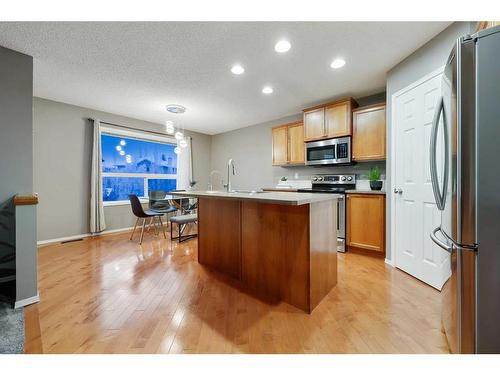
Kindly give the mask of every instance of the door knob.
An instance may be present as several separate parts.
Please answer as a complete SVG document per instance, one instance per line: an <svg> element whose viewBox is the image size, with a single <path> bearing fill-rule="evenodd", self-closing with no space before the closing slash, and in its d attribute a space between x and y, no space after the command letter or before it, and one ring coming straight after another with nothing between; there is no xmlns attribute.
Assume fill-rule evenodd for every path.
<svg viewBox="0 0 500 375"><path fill-rule="evenodd" d="M400 194L400 196L403 192L403 190L401 188L397 189L399 188L394 188L394 193L396 194Z"/></svg>

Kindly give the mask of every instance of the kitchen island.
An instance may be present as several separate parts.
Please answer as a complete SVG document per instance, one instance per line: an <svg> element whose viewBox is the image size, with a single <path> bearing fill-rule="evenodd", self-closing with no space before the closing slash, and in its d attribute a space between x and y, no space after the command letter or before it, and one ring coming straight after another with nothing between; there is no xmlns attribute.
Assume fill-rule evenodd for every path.
<svg viewBox="0 0 500 375"><path fill-rule="evenodd" d="M189 191L176 193L176 195L198 198L198 263L236 279L249 291L279 299L310 313L337 283L337 263L336 240L337 217L336 194L295 193L291 192L247 192Z"/></svg>

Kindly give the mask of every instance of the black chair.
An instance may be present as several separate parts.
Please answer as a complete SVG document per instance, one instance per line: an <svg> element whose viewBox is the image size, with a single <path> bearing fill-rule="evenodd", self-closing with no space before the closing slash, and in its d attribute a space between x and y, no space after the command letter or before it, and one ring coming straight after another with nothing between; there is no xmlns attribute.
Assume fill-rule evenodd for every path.
<svg viewBox="0 0 500 375"><path fill-rule="evenodd" d="M151 220L148 226L148 230L151 225L156 218L161 227L166 240L166 236L162 221L161 220L162 213L154 212L156 211L148 210L144 211L141 203L138 197L134 194L130 194L129 197L133 214L137 217L136 222L133 231L131 235L130 240L132 240L136 228L138 223L141 218L143 219L140 241L139 244L142 244L142 242L147 218ZM158 223L153 223L156 225Z"/></svg>
<svg viewBox="0 0 500 375"><path fill-rule="evenodd" d="M173 205L170 199L164 199L168 193L164 191L157 191L149 191L149 209L152 211L167 215L167 222L169 222L169 214L177 212L178 208Z"/></svg>

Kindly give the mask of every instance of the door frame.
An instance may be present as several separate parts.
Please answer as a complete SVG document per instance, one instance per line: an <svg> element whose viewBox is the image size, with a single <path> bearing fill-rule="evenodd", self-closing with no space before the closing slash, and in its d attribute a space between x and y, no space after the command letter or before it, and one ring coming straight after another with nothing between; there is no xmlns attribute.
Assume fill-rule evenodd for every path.
<svg viewBox="0 0 500 375"><path fill-rule="evenodd" d="M385 262L396 268L396 260L397 256L396 245L396 235L397 225L395 217L396 213L396 196L393 192L396 187L396 161L395 154L396 150L395 141L397 133L395 125L396 123L396 99L400 96L429 80L439 75L444 73L445 64L422 77L405 87L399 90L391 96L391 126L390 159L391 159L390 166L391 185L389 191L385 190L391 196L389 200L391 204L390 217L390 226L391 230L390 239L391 259Z"/></svg>

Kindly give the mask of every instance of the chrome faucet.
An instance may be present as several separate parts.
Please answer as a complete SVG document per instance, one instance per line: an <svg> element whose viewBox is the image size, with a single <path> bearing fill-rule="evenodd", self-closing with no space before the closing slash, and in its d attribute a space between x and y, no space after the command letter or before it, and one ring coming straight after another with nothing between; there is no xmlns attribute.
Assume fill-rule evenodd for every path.
<svg viewBox="0 0 500 375"><path fill-rule="evenodd" d="M231 178L231 174L234 175L236 174L235 165L234 166L234 161L233 159L229 159L227 167L227 184L226 186L227 192L232 192Z"/></svg>
<svg viewBox="0 0 500 375"><path fill-rule="evenodd" d="M221 185L224 186L225 186L223 178L222 173L217 170L212 170L210 174L208 187L211 192L213 189L213 181L212 179L215 174L217 174L220 176L221 180Z"/></svg>

